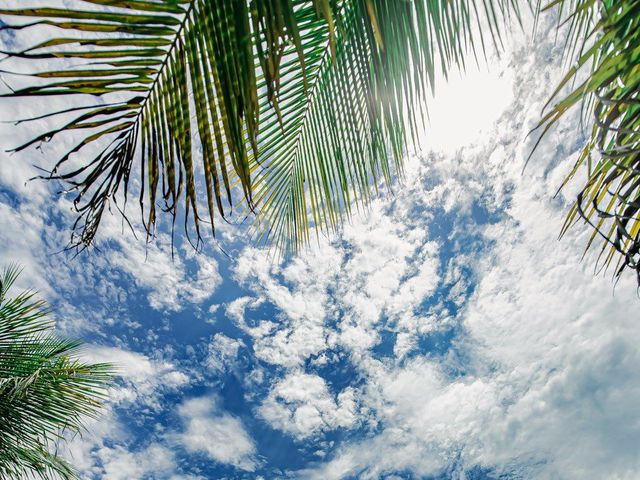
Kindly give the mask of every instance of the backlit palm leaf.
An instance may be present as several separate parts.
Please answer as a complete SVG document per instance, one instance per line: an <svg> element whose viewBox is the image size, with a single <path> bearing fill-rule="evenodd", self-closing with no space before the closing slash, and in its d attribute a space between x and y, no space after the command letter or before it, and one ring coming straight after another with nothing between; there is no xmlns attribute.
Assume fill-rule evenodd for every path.
<svg viewBox="0 0 640 480"><path fill-rule="evenodd" d="M309 240L310 228L336 230L352 210L367 203L371 187L401 171L403 148L413 139L426 89L432 86L437 69L446 72L451 64L463 65L467 53L481 54L490 42L500 46L503 26L520 18L517 0L164 0L77 0L112 8L89 12L80 8L3 10L10 28L36 28L42 24L83 36L81 40L63 36L9 55L31 59L64 57L86 62L77 68L39 72L35 77L51 81L8 94L14 96L88 93L108 100L113 92L126 95L126 100L96 105L59 130L42 134L34 142L47 139L59 131L93 129L70 154L107 137L114 140L102 153L75 170L61 172L69 157L61 159L51 176L68 181L78 193L76 202L80 212L78 244L90 244L106 207L128 183L136 149L141 150L143 194L148 231L154 230L157 200L162 198L163 208L175 215L183 198L187 223L191 217L199 233L198 199L205 198L211 223L216 209L223 217L233 201L245 201L243 212L257 212L253 225L258 239L292 249ZM640 271L638 205L638 0L550 0L545 9L557 8L569 24L567 56L578 59L557 91L571 83L581 69L591 69L587 79L549 110L541 123L545 131L571 107L584 101L585 110L596 115L591 137L576 168L587 161L590 178L568 219L565 229L580 215L594 225L605 239L604 259L609 264L621 252L621 265ZM201 145L202 155L194 155L196 145ZM203 180L197 173L198 164L204 172ZM24 26L24 17L36 17Z"/></svg>
<svg viewBox="0 0 640 480"><path fill-rule="evenodd" d="M342 3L334 13L336 20L336 48L333 58L326 50L326 30L304 44L307 89L300 64L293 63L282 72L282 89L279 102L284 129L274 120L262 125L260 132L260 163L255 182L255 198L259 211L256 222L259 239L269 240L285 248L296 246L309 240L310 225L317 226L315 232L337 229L351 210L368 203L371 185L377 187L380 179L390 181L393 173L401 172L405 146L417 137L416 125L422 121L425 93L433 85L435 72L439 69L446 74L451 64L464 65L465 56L472 51L474 32L486 31L484 35L475 34L478 42L500 42L504 23L509 15L519 13L517 6L509 1L487 2L438 0L426 1L353 0Z"/></svg>
<svg viewBox="0 0 640 480"><path fill-rule="evenodd" d="M299 45L300 39L290 2L253 1L250 9L246 2L231 0L169 0L162 2L147 0L85 0L81 3L113 7L109 10L86 10L82 6L66 9L48 8L0 9L0 13L14 18L35 17L39 19L26 25L18 20L4 29L35 28L42 25L53 26L72 35L51 39L20 52L7 52L10 56L28 59L75 59L77 68L38 72L33 76L52 80L44 84L13 91L8 96L33 96L86 94L107 98L113 93L128 94L126 101L108 102L91 107L61 129L44 133L16 150L51 137L60 131L91 129L90 133L60 160L51 173L51 177L68 181L77 193L75 203L80 213L77 243L88 244L93 240L102 215L119 190L127 187L137 147L142 151L141 200L146 196L146 226L150 232L155 226L157 201L161 195L165 209L176 214L180 198L184 196L186 217L192 216L199 231L193 143L201 143L207 201L211 222L216 208L224 215L224 202L231 202L230 170L239 180L246 198L250 200L249 157L257 154L257 130L259 105L254 46L266 42L259 60L272 68L262 84L273 98L283 45L288 42ZM111 141L97 156L84 162L80 168L62 171L71 155L107 135ZM252 32L252 23L260 27L258 31Z"/></svg>
<svg viewBox="0 0 640 480"><path fill-rule="evenodd" d="M33 292L24 292L10 299L7 294L18 274L17 268L8 268L0 276L0 477L4 479L47 478L78 478L74 470L68 463L50 452L57 442L63 439L63 434L78 433L83 427L83 419L97 414L110 379L110 366L102 364L84 364L73 357L81 342L61 339L50 333L52 325L43 301L35 300Z"/></svg>
<svg viewBox="0 0 640 480"><path fill-rule="evenodd" d="M244 198L247 212L257 206L256 232L259 238L294 247L308 239L309 225L335 229L356 198L356 204L368 201L370 186L399 168L406 138L411 135L426 87L432 83L437 66L446 71L451 63L463 64L463 54L472 49L471 30L486 31L480 42L501 42L501 26L512 12L518 12L515 0L414 0L164 0L83 0L74 8L0 9L9 29L56 27L61 35L22 51L5 52L10 56L28 59L74 59L77 67L37 72L33 77L49 81L8 93L11 97L90 94L106 100L85 110L62 128L42 134L18 150L65 131L87 129L88 133L54 168L50 177L67 181L77 193L75 201L80 214L73 243L88 245L94 238L101 216L120 190L126 192L136 151L141 151L142 200L146 206L145 225L152 232L159 198L163 208L176 215L181 197L185 199L185 213L199 233L201 195L196 161L203 166L208 213L212 225L216 209L224 217L226 205ZM96 156L82 161L80 168L71 168L68 156L107 138L112 141ZM88 10L82 4L97 4L110 9ZM196 144L201 145L201 159L194 155ZM233 195L235 186L241 187L242 195ZM113 94L127 96L112 102Z"/></svg>
<svg viewBox="0 0 640 480"><path fill-rule="evenodd" d="M541 123L547 128L557 121L570 107L582 103L592 126L588 141L567 181L586 164L589 174L587 183L579 194L563 228L563 233L581 217L595 228L589 247L598 236L603 240L600 258L605 266L617 261L616 277L628 267L636 271L640 283L640 0L578 0L561 2L557 0L550 5L569 4L570 49L578 52L577 61L563 80L558 90L576 79L584 69L589 69L589 74L549 111Z"/></svg>

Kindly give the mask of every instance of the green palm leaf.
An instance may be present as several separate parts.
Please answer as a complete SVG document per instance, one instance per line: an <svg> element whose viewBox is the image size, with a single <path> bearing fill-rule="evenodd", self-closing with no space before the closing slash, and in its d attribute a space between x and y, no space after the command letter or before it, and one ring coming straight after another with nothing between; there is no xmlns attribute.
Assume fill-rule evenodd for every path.
<svg viewBox="0 0 640 480"><path fill-rule="evenodd" d="M225 217L234 201L243 203L245 212L259 211L255 223L257 238L294 248L308 240L310 225L335 230L353 206L368 202L370 186L400 170L405 140L415 137L416 111L438 68L446 71L451 63L464 64L464 54L473 49L472 30L488 31L479 41L500 43L502 26L512 13L519 14L516 0L415 0L248 0L172 0L158 1L84 0L80 3L113 7L106 10L40 8L0 9L8 20L5 29L56 27L63 35L6 55L27 60L74 60L76 67L34 72L37 84L8 93L7 97L86 94L106 99L90 107L59 129L42 133L17 151L71 129L89 133L54 166L49 177L69 181L79 215L72 243L88 246L94 238L102 215L121 193L126 194L136 151L141 151L141 202L146 206L144 224L151 234L156 221L156 203L175 216L183 199L186 223L191 219L199 238L201 216L197 199L206 198L209 222L214 225L214 211ZM107 146L77 168L70 168L70 156L101 141ZM200 163L205 174L200 184L196 161ZM199 144L203 153L195 157L194 146Z"/></svg>
<svg viewBox="0 0 640 480"><path fill-rule="evenodd" d="M77 66L33 73L34 85L6 94L13 97L88 94L102 98L99 104L56 113L78 113L75 119L22 145L19 150L68 130L89 132L55 166L50 176L70 183L79 213L72 244L90 245L104 212L123 192L125 198L137 150L140 156L144 225L153 234L157 204L175 217L183 201L185 225L193 224L199 239L201 215L198 201L206 198L207 219L213 227L215 214L225 218L234 202L242 205L240 211L252 216L257 241L277 244L287 251L310 241L310 231L336 230L353 211L366 205L375 187L402 172L402 153L415 138L426 91L433 86L437 70L446 73L453 63L463 67L468 54L481 55L490 44L500 47L505 26L521 19L517 0L164 0L77 0L81 3L112 7L106 10L40 8L0 11L0 15L21 19L1 29L57 28L62 34L22 51L5 52L10 56L25 59L73 59ZM571 176L586 162L590 177L568 218L564 231L579 218L586 219L605 240L602 255L606 265L618 258L618 276L626 266L640 272L640 224L638 220L638 0L551 0L544 9L557 8L567 28L567 59L577 59L553 97L589 68L588 77L549 110L540 123L545 132L571 107L580 103L595 119L591 137ZM71 168L70 155L102 141L106 148L78 168Z"/></svg>
<svg viewBox="0 0 640 480"><path fill-rule="evenodd" d="M302 75L302 67L296 62L282 72L283 85L279 101L284 129L274 120L261 127L260 161L264 169L256 166L255 197L259 210L255 223L259 240L274 242L284 248L296 248L309 240L310 226L316 226L315 232L337 229L354 208L361 208L370 200L372 184L376 189L381 179L388 183L396 172L402 174L402 162L406 146L417 139L427 90L434 87L435 72L439 69L446 74L452 63L463 67L466 55L473 51L474 30L481 32L488 26L489 35L478 34L479 41L500 43L506 17L520 13L516 5L508 1L489 2L447 1L387 1L364 0L343 2L336 12L336 47L333 57L326 52L326 28L305 36L304 49L306 76ZM269 117L264 110L261 117Z"/></svg>
<svg viewBox="0 0 640 480"><path fill-rule="evenodd" d="M78 68L38 72L33 76L52 80L48 83L12 91L8 97L87 94L106 98L115 93L128 95L129 99L92 107L60 129L45 133L15 150L21 150L62 131L92 129L90 133L58 161L49 177L68 181L77 193L75 201L80 216L75 226L80 235L73 241L85 245L92 242L104 211L122 189L126 193L136 148L142 150L141 199L146 197L145 225L151 234L156 220L156 203L161 197L165 209L176 215L180 198L184 197L186 218L193 217L199 235L200 214L198 210L193 145L197 140L202 146L202 161L207 202L211 223L215 208L224 216L223 202L232 203L230 171L239 179L245 198L250 201L249 157L257 154L258 90L254 60L254 44L250 21L264 24L264 32L255 42L267 39L278 44L296 40L295 24L290 23L292 11L278 11L284 22L270 23L273 6L268 2L255 2L251 11L247 3L229 0L210 2L204 0L159 2L144 0L131 1L83 0L87 3L113 7L118 11L42 8L12 10L0 9L0 14L16 17L38 17L42 19L26 24L6 25L4 29L33 28L44 24L75 33L91 34L94 38L54 38L23 51L4 52L10 56L28 59L72 59L78 62ZM105 137L110 140L97 156L76 169L62 171L70 156ZM269 50L262 52L261 61L277 66L280 52ZM263 82L272 90L277 79L271 78Z"/></svg>
<svg viewBox="0 0 640 480"><path fill-rule="evenodd" d="M36 478L77 478L75 471L66 461L51 453L51 449L69 433L79 433L83 428L83 419L97 415L111 380L111 366L104 364L86 364L75 359L74 355L81 343L56 337L50 332L52 325L43 301L35 299L33 292L24 292L12 298L6 295L20 272L14 267L9 267L0 276L0 477L11 479Z"/></svg>
<svg viewBox="0 0 640 480"><path fill-rule="evenodd" d="M603 240L599 258L605 267L613 262L617 264L615 274L618 278L626 267L635 270L640 284L640 0L575 0L571 2L556 0L548 6L569 5L567 20L570 24L569 47L576 54L577 60L560 84L554 96L566 85L577 82L571 91L551 108L541 122L545 132L570 108L581 104L592 127L587 143L565 183L586 165L588 178L567 218L562 234L580 218L595 227L587 248L599 237ZM577 81L584 70L588 70L585 80Z"/></svg>

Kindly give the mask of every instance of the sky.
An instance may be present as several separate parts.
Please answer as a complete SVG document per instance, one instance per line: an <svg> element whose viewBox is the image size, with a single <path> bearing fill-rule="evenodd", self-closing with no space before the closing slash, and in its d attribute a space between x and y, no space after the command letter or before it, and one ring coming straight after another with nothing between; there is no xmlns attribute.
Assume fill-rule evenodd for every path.
<svg viewBox="0 0 640 480"><path fill-rule="evenodd" d="M580 185L581 178L554 195L585 141L577 111L569 115L543 141L523 171L536 137L529 134L563 69L561 43L550 33L551 20L542 23L538 36L514 31L502 56L490 55L487 64L441 81L429 106L430 120L421 149L407 153L405 178L374 200L367 212L354 217L337 236L322 239L298 256L279 261L246 240L244 229L231 225L220 228L217 240L227 255L211 239L199 254L178 237L174 257L166 229L150 244L126 228L117 214L106 216L95 247L75 257L64 252L73 219L70 197L56 194L61 186L31 179L38 165L49 165L73 142L71 136L11 156L3 150L33 136L43 125L0 123L0 265L16 261L25 268L18 286L36 289L51 303L59 333L87 341L81 355L88 360L116 362L121 373L103 415L60 451L89 479L127 480L276 479L632 479L640 477L640 350L639 298L632 274L614 284L611 271L594 273L594 253L581 257L591 231L580 224L558 240L563 220ZM36 101L0 101L0 118L26 117L43 107ZM23 39L0 33L2 49L18 47Z"/></svg>

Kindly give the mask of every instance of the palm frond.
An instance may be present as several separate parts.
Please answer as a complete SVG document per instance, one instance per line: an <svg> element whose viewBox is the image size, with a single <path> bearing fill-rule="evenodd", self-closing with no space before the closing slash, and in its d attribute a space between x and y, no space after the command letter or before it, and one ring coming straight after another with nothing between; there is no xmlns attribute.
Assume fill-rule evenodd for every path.
<svg viewBox="0 0 640 480"><path fill-rule="evenodd" d="M416 141L420 122L425 115L424 106L427 91L434 88L435 76L438 69L446 75L452 65L464 68L467 55L484 53L490 43L500 48L508 18L519 19L520 11L518 3L510 1L461 1L439 0L392 1L384 0L353 0L340 3L334 14L336 26L336 48L333 56L326 52L327 27L311 24L302 30L305 76L299 63L293 62L283 68L279 103L283 128L274 118L262 123L260 131L260 154L255 165L254 199L259 207L254 225L258 240L278 244L283 250L294 249L309 241L312 225L316 232L337 230L352 211L364 207L382 179L388 184L395 174L402 175L402 163L407 145ZM265 101L261 115L268 118ZM292 47L285 55L294 56Z"/></svg>
<svg viewBox="0 0 640 480"><path fill-rule="evenodd" d="M4 52L12 58L28 60L75 61L75 67L33 72L34 85L5 94L11 97L85 94L101 98L100 103L53 113L78 115L60 128L41 134L17 151L67 131L86 131L84 138L58 161L48 176L69 183L79 213L72 244L91 244L105 209L117 204L118 194L126 195L136 152L141 152L141 195L147 231L152 234L156 220L156 203L175 217L184 199L185 226L192 220L199 237L201 215L197 200L206 198L209 222L213 225L215 211L224 218L235 201L242 203L245 212L259 211L254 224L257 239L295 247L309 240L310 225L330 230L338 228L346 214L368 201L371 186L401 170L401 156L407 140L414 140L420 102L439 68L446 73L451 63L463 66L466 52L481 53L490 42L500 46L505 21L520 14L517 0L386 0L134 0L78 0L80 7L0 9L7 19L3 29L30 29L44 26L61 30L61 34L22 51ZM69 157L95 144L107 145L95 156L74 169ZM87 10L81 4L96 4L109 9ZM199 178L198 164L205 174ZM193 153L199 144L202 154Z"/></svg>
<svg viewBox="0 0 640 480"><path fill-rule="evenodd" d="M586 71L585 79L578 82L565 97L555 103L542 120L541 125L545 132L572 107L580 104L590 118L591 130L585 147L565 183L586 165L588 178L566 220L562 233L581 218L595 229L587 246L588 250L599 236L602 242L599 259L604 267L616 262L615 276L619 277L626 268L635 270L640 284L640 0L581 0L565 1L555 0L548 8L564 5L570 27L570 46L577 54L577 59L556 90L554 99L564 87L579 79L581 74Z"/></svg>
<svg viewBox="0 0 640 480"><path fill-rule="evenodd" d="M76 433L82 431L85 418L97 416L104 399L106 388L110 385L112 366L105 364L85 364L74 357L81 342L59 338L51 333L52 323L47 318L48 311L42 301L34 299L34 293L24 292L12 298L7 297L7 292L17 277L18 269L10 266L0 277L0 477L11 479L34 478L52 478L53 473L64 479L78 478L73 468L64 460L51 453L51 448L68 433Z"/></svg>
<svg viewBox="0 0 640 480"><path fill-rule="evenodd" d="M232 203L230 172L237 178L247 201L251 198L249 157L257 154L258 94L254 48L266 42L266 48L259 49L261 63L270 67L263 82L273 103L278 81L277 73L283 44L300 44L290 2L255 1L250 4L241 1L169 0L162 2L143 0L124 2L117 0L82 0L89 3L112 8L105 10L41 8L0 9L0 14L18 18L37 17L36 21L27 23L9 22L2 29L36 28L44 24L76 35L53 38L22 51L3 52L11 57L32 60L74 59L76 68L34 72L33 77L50 81L9 92L9 97L85 94L107 99L116 94L127 96L124 101L106 101L91 107L59 129L49 131L18 147L18 151L64 131L89 130L87 135L57 162L48 177L67 181L76 194L74 202L79 213L73 244L89 244L93 239L105 209L116 200L118 192L126 194L136 149L141 151L141 199L146 205L145 226L152 233L156 219L156 202L162 200L164 209L176 216L180 199L184 198L185 218L192 217L199 236L200 215L197 203L196 170L193 151L195 142L201 143L207 204L212 225L216 208L224 217L224 205ZM83 162L80 168L65 169L71 155L107 138L111 141L93 158ZM252 33L250 21L261 28Z"/></svg>
<svg viewBox="0 0 640 480"><path fill-rule="evenodd" d="M0 471L8 480L45 479L58 478L62 480L74 480L79 478L77 474L69 463L63 459L47 450L45 446L41 446L38 448L24 448L20 447L8 450L0 453Z"/></svg>

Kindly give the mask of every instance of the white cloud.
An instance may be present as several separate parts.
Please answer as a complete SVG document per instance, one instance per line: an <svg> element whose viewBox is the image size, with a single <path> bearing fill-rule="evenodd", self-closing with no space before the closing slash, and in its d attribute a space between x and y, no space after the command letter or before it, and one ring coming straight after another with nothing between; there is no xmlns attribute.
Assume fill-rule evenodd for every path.
<svg viewBox="0 0 640 480"><path fill-rule="evenodd" d="M81 478L92 479L118 480L139 479L143 478L166 479L177 471L177 463L172 450L154 440L150 440L143 447L132 448L133 435L131 429L122 423L109 405L98 419L89 419L86 425L87 429L82 436L74 436L66 443L61 445L60 455L69 460L74 467L80 472Z"/></svg>
<svg viewBox="0 0 640 480"><path fill-rule="evenodd" d="M252 385L273 382L258 411L271 425L301 440L321 438L324 432L366 424L377 427L373 436L340 444L326 462L299 475L325 479L353 476L375 479L401 468L422 476L435 475L456 462L462 478L464 468L477 465L526 478L636 478L640 469L640 427L636 408L640 397L638 304L632 280L623 279L614 296L609 278L591 276L592 256L580 265L580 253L587 240L579 227L560 242L555 239L575 185L554 201L550 197L571 162L557 162L575 150L580 140L562 130L554 130L543 142L523 175L521 170L534 138L521 141L535 124L542 104L558 77L559 47L547 41L534 49L519 43L494 70L451 83L431 106L432 125L423 157L407 165L406 181L393 196L374 201L366 214L345 225L339 244L316 246L303 256L280 266L258 249L245 249L233 274L252 294L226 304L226 313L250 338L258 360L280 367L274 380L266 369L256 368L245 380ZM200 304L210 297L222 281L215 261L179 248L174 262L166 235L150 246L122 236L118 217L108 217L101 234L116 247L106 255L96 254L91 265L67 267L47 256L64 244L66 232L50 224L48 207L68 220L68 201L48 202L48 189L34 182L24 186L33 153L0 159L1 184L29 203L14 205L2 198L0 205L0 241L2 256L22 261L29 269L29 282L53 296L54 289L73 292L79 280L101 277L100 284L91 284L100 299L112 305L128 293L116 285L121 273L131 277L156 310L179 311L185 303ZM260 465L256 445L240 419L220 410L217 399L206 397L186 401L179 410L185 431L168 437L179 441L189 453L202 453L215 461L253 472ZM111 412L95 427L98 440L71 444L79 466L99 478L167 478L175 467L171 451L156 443L140 450L126 449L126 432ZM123 349L95 348L92 359L120 362L127 377L115 397L117 402L155 405L157 392L184 387L190 379L172 364ZM334 350L346 351L364 385L334 393L322 375L301 370L329 363ZM415 351L419 336L454 323L460 331L452 352L444 358L432 358ZM234 362L241 342L223 337L209 354L209 367L222 370ZM443 285L454 286L449 299L464 309L456 315L437 304L426 314L418 307ZM379 343L382 324L397 334L392 359L376 360L370 349ZM479 227L471 218L473 204L482 204L491 214L509 208L494 226ZM461 254L458 247L473 235L492 245L488 250ZM456 217L453 228L443 239L433 236L443 211ZM28 129L2 128L0 143L14 142L13 132L30 136ZM279 311L275 318L265 318L256 308L269 303ZM69 147L69 140L46 149L46 159ZM441 248L450 247L454 257L439 265ZM472 280L478 284L470 300L465 293ZM462 369L465 376L449 376L452 365ZM7 103L1 108L5 116L15 107ZM568 123L572 133L577 123L575 116ZM474 279L465 278L465 269L473 271ZM27 105L27 115L38 106Z"/></svg>
<svg viewBox="0 0 640 480"><path fill-rule="evenodd" d="M39 255L34 253L44 248L41 233L43 229L43 220L40 212L29 205L12 206L3 202L0 196L0 240L2 261L0 267L6 267L8 262L16 262L24 269L16 285L16 289L37 289L44 295L49 296L53 293L45 274L41 268Z"/></svg>
<svg viewBox="0 0 640 480"><path fill-rule="evenodd" d="M223 334L219 333L213 336L208 348L208 355L206 361L207 367L222 375L227 369L232 368L237 359L240 348L244 347L244 343L240 340L230 338Z"/></svg>
<svg viewBox="0 0 640 480"><path fill-rule="evenodd" d="M113 363L124 383L114 388L110 395L111 402L120 403L132 403L137 402L158 408L157 394L163 391L175 390L185 386L189 383L189 377L184 373L176 368L171 362L152 359L140 353L114 347L96 346L86 346L83 352L83 360L100 363L104 362Z"/></svg>
<svg viewBox="0 0 640 480"><path fill-rule="evenodd" d="M438 243L429 240L430 214L415 219L415 213L406 208L407 201L421 195L420 171L409 165L407 186L397 193L397 199L391 205L388 198L375 200L366 214L352 220L341 234L342 243L326 244L311 248L303 255L283 264L274 264L266 258L264 251L250 248L244 250L234 269L236 279L254 292L254 296L239 298L227 306L227 314L240 328L253 337L253 349L259 360L291 369L300 368L307 360L320 356L329 349L342 348L360 356L380 342L379 327L384 319L404 335L409 346L417 334L435 329L434 319L417 318L416 311L422 301L435 291L441 281ZM267 302L278 310L277 318L258 318L250 311Z"/></svg>
<svg viewBox="0 0 640 480"><path fill-rule="evenodd" d="M335 396L329 391L327 383L321 376L298 373L290 374L274 386L259 410L261 416L273 426L291 434L300 440L316 433L342 428L352 427L358 423L358 409L355 392L350 386Z"/></svg>
<svg viewBox="0 0 640 480"><path fill-rule="evenodd" d="M368 378L359 401L371 410L382 430L372 438L343 444L329 461L299 473L301 478L336 479L351 476L373 480L394 472L408 470L419 476L437 475L455 465L462 479L465 469L476 465L520 478L563 479L599 478L632 479L640 472L640 424L636 410L640 392L640 375L637 370L640 329L637 319L638 301L632 276L622 279L614 292L610 276L593 276L593 253L581 263L581 254L591 231L578 225L561 242L556 239L575 187L570 187L557 200L551 198L572 160L564 160L572 152L560 145L576 145L574 116L571 129L552 132L522 175L522 165L534 139L522 140L539 114L536 107L560 71L543 67L551 56L548 43L531 56L526 48L515 52L511 61L518 65L515 81L521 92L482 143L469 146L454 154L426 157L417 168L425 191L405 207L410 210L423 203L443 205L450 211L464 212L471 199L480 199L490 208L509 198L506 216L478 233L492 246L471 261L478 284L468 304L454 320L463 332L454 345L461 358L435 359L419 355L404 363L381 362L363 356L358 365ZM449 376L450 366L456 363L466 372L464 376ZM426 174L441 171L431 183ZM446 172L450 178L440 182Z"/></svg>
<svg viewBox="0 0 640 480"><path fill-rule="evenodd" d="M94 419L87 419L87 431L81 436L73 436L63 448L61 452L64 457L69 459L75 467L89 478L116 480L136 478L167 478L176 468L173 452L156 441L149 441L143 449L131 447L133 429L131 425L124 424L117 414L117 408L141 408L156 411L161 410L161 394L181 388L188 384L189 378L169 362L152 359L140 353L113 347L86 345L81 356L83 361L100 363L107 362L115 364L116 370L120 376L116 386L109 391L109 401L99 416Z"/></svg>
<svg viewBox="0 0 640 480"><path fill-rule="evenodd" d="M256 447L254 441L247 432L240 419L220 410L217 398L213 397L201 397L188 400L178 407L178 412L184 424L185 428L182 433L172 435L171 438L180 443L189 453L201 453L213 460L220 463L230 465L245 471L254 471L260 463L256 456Z"/></svg>
<svg viewBox="0 0 640 480"><path fill-rule="evenodd" d="M133 452L122 447L104 447L96 452L102 462L103 470L99 477L108 480L124 480L148 478L166 478L176 467L173 452L166 447L156 444L152 444L142 450Z"/></svg>
<svg viewBox="0 0 640 480"><path fill-rule="evenodd" d="M227 312L241 328L254 338L254 350L258 358L269 363L291 367L302 364L309 356L319 353L327 347L327 332L325 325L329 297L327 289L338 273L341 257L336 247L324 246L312 258L323 260L314 262L295 259L284 267L270 262L264 251L253 248L245 249L234 270L237 280L253 289L256 294L255 301L248 297L239 298L227 307ZM276 322L268 319L250 323L246 322L245 311L247 306L254 308L267 300L279 309L283 316Z"/></svg>
<svg viewBox="0 0 640 480"><path fill-rule="evenodd" d="M613 296L610 278L594 277L586 266L579 266L580 249L585 239L578 234L564 240L560 249L555 234L562 220L560 213L546 209L541 221L539 200L528 200L511 211L518 223L512 218L488 230L490 237L500 231L500 243L482 263L481 281L469 307L460 320L468 333L457 346L473 360L463 379L448 378L441 363L419 357L400 368L370 361L366 366L369 376L366 395L361 400L371 407L386 428L372 439L341 448L336 457L318 469L301 473L311 478L334 479L352 475L365 479L379 478L386 473L407 469L420 476L436 475L457 461L467 467L480 465L508 474L516 471L525 478L635 478L639 471L640 424L637 420L637 401L640 396L640 377L636 367L640 358L636 346L640 340L640 328L633 314L638 305L631 280L622 282ZM536 206L536 222L530 222L532 207Z"/></svg>
<svg viewBox="0 0 640 480"><path fill-rule="evenodd" d="M434 96L427 103L428 113L431 120L425 133L424 145L431 149L451 153L464 146L477 143L482 135L490 133L490 129L513 100L513 72L509 70L481 67L471 63L465 73L453 72L447 80L438 85Z"/></svg>
<svg viewBox="0 0 640 480"><path fill-rule="evenodd" d="M183 309L185 304L200 304L211 296L223 281L218 271L216 259L203 254L195 254L189 245L180 249L182 254L172 256L171 240L168 234L158 234L155 240L147 244L134 239L129 235L123 234L114 217L106 218L103 227L103 234L117 243L118 247L109 251L109 264L130 275L137 286L148 291L147 299L152 308L159 310L179 311ZM191 272L186 263L187 259L194 261L195 272Z"/></svg>
<svg viewBox="0 0 640 480"><path fill-rule="evenodd" d="M97 454L97 450L105 447L108 441L114 441L124 443L129 439L129 433L125 427L119 422L116 414L111 406L107 406L98 418L88 419L86 423L87 431L81 436L74 436L65 443L62 443L60 453L63 457L68 459L71 463L78 471L87 473L90 477L97 476L102 470L100 466L100 460Z"/></svg>

